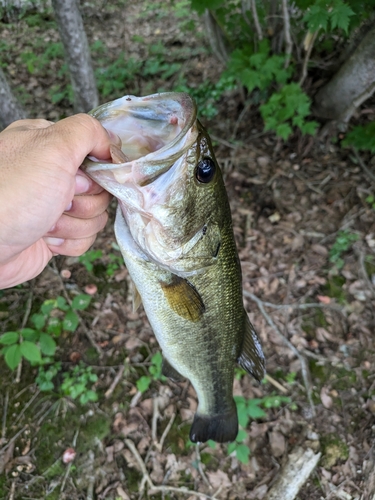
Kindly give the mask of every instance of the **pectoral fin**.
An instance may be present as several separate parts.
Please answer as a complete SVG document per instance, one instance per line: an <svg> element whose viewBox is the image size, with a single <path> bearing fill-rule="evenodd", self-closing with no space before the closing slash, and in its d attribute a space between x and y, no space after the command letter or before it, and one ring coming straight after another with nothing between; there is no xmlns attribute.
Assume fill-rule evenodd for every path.
<svg viewBox="0 0 375 500"><path fill-rule="evenodd" d="M170 379L175 382L179 382L185 379L184 378L174 367L171 366L171 365L163 356L162 369L162 374Z"/></svg>
<svg viewBox="0 0 375 500"><path fill-rule="evenodd" d="M256 379L260 382L264 378L265 372L265 360L261 345L258 336L245 311L244 310L245 318L245 331L242 348L241 352L237 360L238 364Z"/></svg>
<svg viewBox="0 0 375 500"><path fill-rule="evenodd" d="M167 283L161 281L161 288L172 310L181 317L192 322L197 322L202 316L205 310L204 304L199 294L192 284L187 281L187 280L176 275L172 275L171 281Z"/></svg>

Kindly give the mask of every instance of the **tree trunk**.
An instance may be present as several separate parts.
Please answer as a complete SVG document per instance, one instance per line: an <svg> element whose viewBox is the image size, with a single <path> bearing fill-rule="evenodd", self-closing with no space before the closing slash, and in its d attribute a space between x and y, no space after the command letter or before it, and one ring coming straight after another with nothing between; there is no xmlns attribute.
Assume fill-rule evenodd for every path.
<svg viewBox="0 0 375 500"><path fill-rule="evenodd" d="M76 0L52 0L52 4L61 38L65 51L66 58L70 72L74 96L74 110L77 112L86 112L97 106L99 102L88 43L81 16Z"/></svg>
<svg viewBox="0 0 375 500"><path fill-rule="evenodd" d="M344 123L348 122L355 111L362 103L374 93L375 89L375 24L362 39L354 51L329 82L320 89L315 97L313 111L316 116L321 118L333 120Z"/></svg>
<svg viewBox="0 0 375 500"><path fill-rule="evenodd" d="M13 94L7 81L4 73L0 67L0 127L6 127L14 121L21 119L26 118L26 112L22 108Z"/></svg>

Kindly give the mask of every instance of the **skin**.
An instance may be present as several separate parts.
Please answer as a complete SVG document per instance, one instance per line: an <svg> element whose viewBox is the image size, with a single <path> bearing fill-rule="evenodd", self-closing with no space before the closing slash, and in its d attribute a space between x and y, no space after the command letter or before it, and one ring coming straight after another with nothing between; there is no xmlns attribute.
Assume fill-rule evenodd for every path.
<svg viewBox="0 0 375 500"><path fill-rule="evenodd" d="M105 226L108 216L106 210L112 196L78 169L87 155L92 155L101 160L110 159L109 149L111 144L121 145L119 138L111 132L107 132L97 120L88 115L79 114L60 121L56 124L42 119L16 121L0 133L0 289L10 287L31 279L41 273L54 255L78 256L87 251L94 241L98 232Z"/></svg>

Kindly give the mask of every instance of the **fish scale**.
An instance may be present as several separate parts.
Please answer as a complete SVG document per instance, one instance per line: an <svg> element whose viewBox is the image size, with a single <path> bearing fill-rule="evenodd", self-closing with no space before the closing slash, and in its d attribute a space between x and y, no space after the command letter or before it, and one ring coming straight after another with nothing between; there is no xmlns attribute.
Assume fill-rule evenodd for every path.
<svg viewBox="0 0 375 500"><path fill-rule="evenodd" d="M196 105L188 95L183 93L166 93L143 97L127 96L99 107L91 112L104 126L120 135L123 150L113 151L111 164L86 159L82 167L93 179L119 199L115 225L115 234L126 264L163 354L163 373L176 381L188 378L196 391L199 403L189 436L193 442L203 442L211 439L220 442L235 440L238 430L238 418L233 396L234 369L237 362L259 381L264 377L265 361L258 337L243 307L241 270L234 239L229 203L220 169L216 161L208 134L196 118ZM140 131L143 135L139 141L134 131ZM132 155L127 155L128 146Z"/></svg>

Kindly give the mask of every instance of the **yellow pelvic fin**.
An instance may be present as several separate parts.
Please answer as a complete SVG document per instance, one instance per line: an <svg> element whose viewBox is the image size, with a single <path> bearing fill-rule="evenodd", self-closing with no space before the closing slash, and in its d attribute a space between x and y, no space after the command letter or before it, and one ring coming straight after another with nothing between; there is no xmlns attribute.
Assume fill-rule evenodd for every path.
<svg viewBox="0 0 375 500"><path fill-rule="evenodd" d="M129 162L129 159L123 152L120 148L113 144L111 144L110 147L110 153L112 161L115 164L119 164L127 162Z"/></svg>
<svg viewBox="0 0 375 500"><path fill-rule="evenodd" d="M202 316L205 310L204 304L199 294L192 284L185 279L172 274L172 279L170 283L161 282L161 287L168 302L173 311L180 316L185 319L196 323Z"/></svg>

